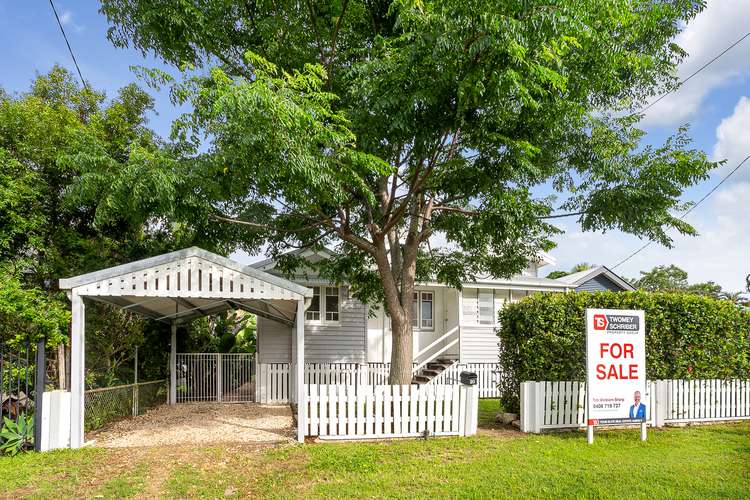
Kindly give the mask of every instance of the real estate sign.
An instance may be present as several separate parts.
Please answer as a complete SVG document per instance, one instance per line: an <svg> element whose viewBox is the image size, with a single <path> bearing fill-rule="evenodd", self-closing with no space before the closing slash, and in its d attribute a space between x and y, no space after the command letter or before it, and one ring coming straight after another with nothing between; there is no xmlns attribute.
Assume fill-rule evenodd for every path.
<svg viewBox="0 0 750 500"><path fill-rule="evenodd" d="M587 422L588 426L645 422L648 414L648 402L646 398L645 323L644 310L586 309L587 338Z"/></svg>

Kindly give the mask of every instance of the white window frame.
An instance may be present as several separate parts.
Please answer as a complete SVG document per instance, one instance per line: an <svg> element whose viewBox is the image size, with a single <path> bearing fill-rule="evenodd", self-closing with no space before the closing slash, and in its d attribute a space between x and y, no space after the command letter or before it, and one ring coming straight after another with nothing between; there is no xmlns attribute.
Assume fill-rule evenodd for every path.
<svg viewBox="0 0 750 500"><path fill-rule="evenodd" d="M414 290L414 295L416 295L416 300L413 299L413 304L416 304L416 317L412 317L412 326L413 330L426 331L435 331L435 293L431 290ZM425 301L423 302L430 302L432 305L431 312L432 310L431 326L424 326L424 320L422 317L423 294L427 294L431 296L431 300Z"/></svg>
<svg viewBox="0 0 750 500"><path fill-rule="evenodd" d="M314 290L318 289L319 295L319 312L318 310L319 319L308 319L308 311L305 311L305 324L316 325L339 325L341 318L341 287L328 285L318 285L309 287ZM338 309L337 307L338 320L330 320L326 319L327 312L326 311L327 288L334 288L337 290L338 298Z"/></svg>

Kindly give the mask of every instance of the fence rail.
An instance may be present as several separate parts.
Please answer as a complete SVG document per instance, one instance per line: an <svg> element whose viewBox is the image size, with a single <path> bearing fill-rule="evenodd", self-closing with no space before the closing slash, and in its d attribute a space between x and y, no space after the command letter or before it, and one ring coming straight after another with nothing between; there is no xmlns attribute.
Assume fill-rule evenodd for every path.
<svg viewBox="0 0 750 500"><path fill-rule="evenodd" d="M664 425L700 422L738 420L750 419L750 380L659 380L647 382L645 400L648 409L647 420L652 426L660 427ZM586 386L584 382L575 381L539 382L526 381L521 384L521 427L524 432L540 432L551 429L574 428L585 427Z"/></svg>
<svg viewBox="0 0 750 500"><path fill-rule="evenodd" d="M405 385L401 386L381 385L324 385L310 384L306 386L308 408L306 421L302 423L306 435L337 439L357 439L403 437L415 437L425 435L472 435L476 433L478 404L476 387L453 385Z"/></svg>
<svg viewBox="0 0 750 500"><path fill-rule="evenodd" d="M151 408L166 401L167 394L166 385L167 381L165 379L148 382L85 390L84 399L85 412L84 427L86 431L96 430L110 423L126 417L139 415Z"/></svg>

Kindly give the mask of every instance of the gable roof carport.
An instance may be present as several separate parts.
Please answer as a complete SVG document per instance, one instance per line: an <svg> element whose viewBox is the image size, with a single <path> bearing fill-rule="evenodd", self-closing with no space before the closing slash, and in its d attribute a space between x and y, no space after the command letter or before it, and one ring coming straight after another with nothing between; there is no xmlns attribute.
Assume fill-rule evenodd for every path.
<svg viewBox="0 0 750 500"><path fill-rule="evenodd" d="M77 448L83 444L85 351L85 311L84 298L111 304L161 322L170 323L172 328L170 370L170 404L175 402L176 329L178 324L186 323L194 319L232 309L239 309L295 327L293 378L297 393L297 402L301 403L303 396L302 371L295 368L304 364L304 305L314 295L311 289L196 247L181 250L61 280L60 289L67 291L72 304L71 347L71 448ZM298 431L298 440L303 438L301 427ZM304 411L304 404L297 404L299 411Z"/></svg>

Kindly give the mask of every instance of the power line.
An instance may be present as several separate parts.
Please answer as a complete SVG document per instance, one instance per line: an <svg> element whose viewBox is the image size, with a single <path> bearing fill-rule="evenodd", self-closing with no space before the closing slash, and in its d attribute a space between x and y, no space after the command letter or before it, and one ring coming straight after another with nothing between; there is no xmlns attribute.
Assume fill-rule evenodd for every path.
<svg viewBox="0 0 750 500"><path fill-rule="evenodd" d="M710 196L727 180L736 172L740 169L747 160L750 159L750 155L748 155L731 171L725 176L697 202L684 212L678 219L682 220L697 207ZM621 265L629 260L652 244L654 240L651 240L619 262L610 268L614 270Z"/></svg>
<svg viewBox="0 0 750 500"><path fill-rule="evenodd" d="M69 52L71 56L83 86L86 89L87 85L83 77L79 66L69 42L63 26L56 10L53 0L48 0L51 6L59 27L61 31Z"/></svg>
<svg viewBox="0 0 750 500"><path fill-rule="evenodd" d="M679 83L675 88L664 93L655 100L643 108L630 114L629 116L642 113L651 108L670 94L679 90L687 82L712 64L747 38L750 37L750 31L742 36L711 59ZM586 212L570 212L572 213L553 214L548 216L538 217L541 219L550 219L563 218L582 215ZM683 216L689 214L688 210ZM709 192L709 194L714 191L713 190ZM714 189L719 186L717 185Z"/></svg>
<svg viewBox="0 0 750 500"><path fill-rule="evenodd" d="M632 114L643 113L665 98L669 94L678 90L688 81L708 67L748 37L750 33L749 31L729 46L686 78L680 82L676 88L665 93L642 109Z"/></svg>

